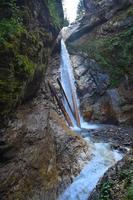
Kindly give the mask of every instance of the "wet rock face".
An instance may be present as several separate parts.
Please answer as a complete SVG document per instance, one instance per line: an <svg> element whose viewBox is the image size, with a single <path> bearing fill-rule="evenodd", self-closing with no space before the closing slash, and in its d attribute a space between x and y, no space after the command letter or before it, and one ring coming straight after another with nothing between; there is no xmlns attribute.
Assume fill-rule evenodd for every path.
<svg viewBox="0 0 133 200"><path fill-rule="evenodd" d="M129 125L132 124L132 112L133 114L132 105L132 96L129 91L126 91L123 86L113 89L110 88L110 81L109 74L102 70L98 63L93 60L94 59L89 59L87 55L84 53L79 52L81 53L75 54L77 55L71 54L71 61L74 69L74 73L76 82L75 83L77 87L77 90L80 101L80 108L85 120L89 122L90 121L95 121L103 123L116 124L125 124Z"/></svg>
<svg viewBox="0 0 133 200"><path fill-rule="evenodd" d="M95 94L103 94L107 88L109 84L109 79L108 75L103 72L102 71L98 65L93 59L89 59L87 55L83 54L79 55L71 55L71 59L73 67L74 67L75 77L77 81L77 85L79 96L84 96L89 97L94 95Z"/></svg>
<svg viewBox="0 0 133 200"><path fill-rule="evenodd" d="M81 110L83 115L85 119L89 122L90 120L97 121L97 120L103 123L112 122L116 123L117 122L116 117L113 110L111 106L111 99L107 93L109 86L110 82L109 77L100 67L94 60L88 58L86 54L83 54L79 55L71 55L71 59L74 69L77 88L78 95L80 99Z"/></svg>

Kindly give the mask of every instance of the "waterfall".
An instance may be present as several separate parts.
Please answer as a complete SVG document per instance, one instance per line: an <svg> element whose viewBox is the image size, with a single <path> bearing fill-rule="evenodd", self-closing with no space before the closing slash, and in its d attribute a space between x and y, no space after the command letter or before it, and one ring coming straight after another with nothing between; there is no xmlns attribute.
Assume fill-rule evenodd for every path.
<svg viewBox="0 0 133 200"><path fill-rule="evenodd" d="M68 113L72 122L74 128L75 127L80 127L81 118L80 116L79 105L77 96L76 92L75 81L73 73L73 71L69 55L65 44L62 38L61 43L61 65L60 69L61 75L61 83L67 98L63 97L63 103L67 113Z"/></svg>
<svg viewBox="0 0 133 200"><path fill-rule="evenodd" d="M61 43L61 64L60 68L61 78L61 84L65 93L65 95L63 98L63 102L65 109L69 116L73 125L73 127L71 127L75 130L84 129L96 129L98 126L94 124L89 124L84 121L80 113L78 96L77 96L75 84L75 80L72 66L69 55L68 51L64 42L62 38ZM65 97L66 95L66 99Z"/></svg>
<svg viewBox="0 0 133 200"><path fill-rule="evenodd" d="M112 150L110 144L104 143L95 143L89 138L89 134L88 132L83 132L86 130L84 129L89 129L98 128L98 126L96 125L91 125L87 123L85 123L81 116L79 108L79 101L76 92L75 81L73 73L73 71L70 59L66 46L63 40L61 42L61 64L60 68L61 78L61 88L63 88L63 104L67 113L69 116L73 125L73 127L79 127L81 131L80 134L83 135L85 133L86 137L84 139L88 142L91 147L92 159L87 161L88 162L83 169L82 169L80 174L76 177L75 178L73 182L64 192L64 193L59 196L58 200L87 200L89 196L93 190L96 186L99 180L109 168L122 159L123 155L121 154L116 150Z"/></svg>

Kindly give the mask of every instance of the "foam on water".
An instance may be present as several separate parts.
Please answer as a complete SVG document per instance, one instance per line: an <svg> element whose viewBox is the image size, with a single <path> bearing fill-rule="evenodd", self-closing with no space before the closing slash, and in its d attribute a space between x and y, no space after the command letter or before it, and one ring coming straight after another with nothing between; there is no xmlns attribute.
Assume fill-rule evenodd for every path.
<svg viewBox="0 0 133 200"><path fill-rule="evenodd" d="M122 159L122 155L116 151L117 150L112 151L108 143L95 143L93 147L94 148L93 151L94 155L93 157L83 169L79 175L74 180L74 181L59 198L58 200L88 200L88 198L90 194L93 190L97 184L99 180L109 168L115 164L118 161Z"/></svg>

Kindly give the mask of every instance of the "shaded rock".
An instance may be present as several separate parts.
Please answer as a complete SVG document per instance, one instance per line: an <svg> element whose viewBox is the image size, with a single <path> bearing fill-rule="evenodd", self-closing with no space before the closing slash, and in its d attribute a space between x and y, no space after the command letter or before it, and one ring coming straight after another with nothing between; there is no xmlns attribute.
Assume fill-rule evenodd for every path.
<svg viewBox="0 0 133 200"><path fill-rule="evenodd" d="M11 2L1 1L0 6L0 42L0 57L1 61L0 66L0 118L1 122L15 107L23 101L29 100L31 98L36 95L36 93L39 88L43 75L46 71L48 65L48 61L54 45L54 43L63 24L63 13L62 4L61 0L55 1L45 1L41 0L37 1L36 0L28 1L23 0L21 1L17 1Z"/></svg>

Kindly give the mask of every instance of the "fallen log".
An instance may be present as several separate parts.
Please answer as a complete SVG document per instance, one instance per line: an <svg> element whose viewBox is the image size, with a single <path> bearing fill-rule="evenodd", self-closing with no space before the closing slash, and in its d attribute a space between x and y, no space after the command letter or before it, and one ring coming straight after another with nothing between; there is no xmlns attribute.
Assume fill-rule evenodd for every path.
<svg viewBox="0 0 133 200"><path fill-rule="evenodd" d="M54 96L58 105L64 116L66 121L67 121L68 125L72 127L73 125L71 120L67 112L66 111L64 106L62 102L58 96L56 92L56 88L55 90L54 86L51 85L49 81L48 84L48 85L51 92L52 96Z"/></svg>
<svg viewBox="0 0 133 200"><path fill-rule="evenodd" d="M74 109L75 113L74 111L75 115L75 117L79 128L81 128L80 119L78 108L75 96L72 91L72 97Z"/></svg>
<svg viewBox="0 0 133 200"><path fill-rule="evenodd" d="M69 78L70 88L72 96L73 105L74 109L74 113L78 127L81 128L80 119L78 107L75 95L73 91L74 91L73 85L72 85L70 77L67 78Z"/></svg>
<svg viewBox="0 0 133 200"><path fill-rule="evenodd" d="M74 118L75 120L76 118L76 116L75 116L71 106L65 92L61 83L59 79L57 77L57 81L61 91L64 97L65 98L71 112Z"/></svg>

